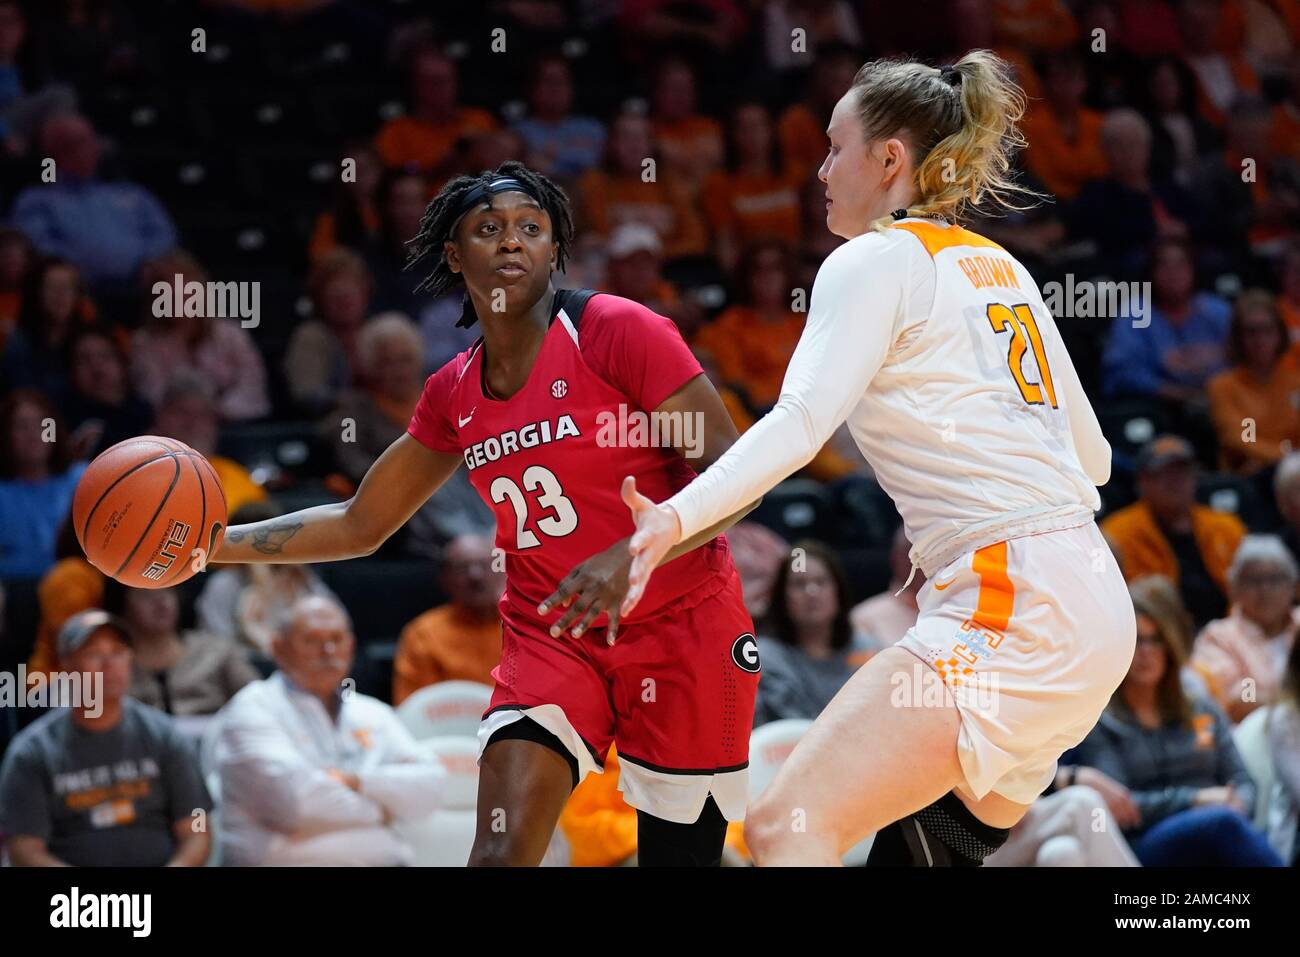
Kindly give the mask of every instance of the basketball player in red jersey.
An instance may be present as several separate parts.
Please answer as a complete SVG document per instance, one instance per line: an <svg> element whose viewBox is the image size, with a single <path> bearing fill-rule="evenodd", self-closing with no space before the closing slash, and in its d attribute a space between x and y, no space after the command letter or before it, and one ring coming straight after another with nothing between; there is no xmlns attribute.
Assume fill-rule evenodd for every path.
<svg viewBox="0 0 1300 957"><path fill-rule="evenodd" d="M412 246L411 265L433 263L425 285L436 294L463 282L467 297L461 324L481 323L482 338L428 378L408 430L375 462L351 500L228 529L214 562L316 562L369 554L404 523L461 464L497 519L496 545L504 552L503 654L491 703L481 726L477 831L470 864L535 865L541 861L569 792L588 771L598 771L612 741L618 745L624 798L638 811L639 862L650 866L719 864L728 820L742 820L746 806L748 741L759 668L752 626L725 540L720 536L747 508L671 550L632 615L618 619L630 565L632 521L618 490L627 474L656 501L674 493L725 452L738 436L722 403L671 321L628 299L587 291L555 290L552 279L573 240L572 220L566 195L546 178L513 161L492 172L451 180L430 203ZM650 413L669 425L672 444L646 442L656 430L618 428Z"/></svg>

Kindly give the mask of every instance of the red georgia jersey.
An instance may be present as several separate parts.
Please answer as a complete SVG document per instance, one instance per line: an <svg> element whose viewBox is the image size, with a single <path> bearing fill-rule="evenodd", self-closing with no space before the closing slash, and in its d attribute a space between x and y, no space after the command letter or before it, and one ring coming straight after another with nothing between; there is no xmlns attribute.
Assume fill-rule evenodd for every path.
<svg viewBox="0 0 1300 957"><path fill-rule="evenodd" d="M625 475L634 475L640 493L663 502L697 474L665 439L657 446L643 439L655 432L643 425L637 442L636 413L645 416L702 370L672 321L629 299L598 293L588 300L577 327L561 307L552 321L525 386L507 400L489 396L485 387L482 339L429 377L407 431L432 450L462 455L472 483L496 515L496 543L506 554L505 608L536 619L536 607L576 565L635 531L620 490ZM722 536L656 569L642 599L628 621L641 620L695 588L702 598L723 585L732 568L727 542Z"/></svg>

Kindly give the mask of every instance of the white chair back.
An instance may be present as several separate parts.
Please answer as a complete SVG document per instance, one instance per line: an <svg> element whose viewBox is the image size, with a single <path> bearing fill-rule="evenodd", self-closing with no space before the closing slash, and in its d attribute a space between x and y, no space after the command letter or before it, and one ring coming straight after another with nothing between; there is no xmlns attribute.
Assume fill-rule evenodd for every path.
<svg viewBox="0 0 1300 957"><path fill-rule="evenodd" d="M477 792L479 773L477 758L477 740L471 737L459 736L442 736L423 740L419 744L425 754L442 764L447 773L444 795L440 810L463 810L474 811L477 805Z"/></svg>
<svg viewBox="0 0 1300 957"><path fill-rule="evenodd" d="M405 699L397 709L398 717L414 737L419 740L442 736L475 736L483 714L490 702L492 688L475 682L461 681L447 681L421 688Z"/></svg>
<svg viewBox="0 0 1300 957"><path fill-rule="evenodd" d="M800 739L812 725L812 721L805 719L783 719L760 726L752 732L749 751L749 795L751 800L763 791L771 782Z"/></svg>
<svg viewBox="0 0 1300 957"><path fill-rule="evenodd" d="M769 785L794 748L814 722L806 719L783 719L760 726L752 732L750 744L750 765L749 794L751 801ZM869 835L845 853L843 860L844 866L864 866L874 839L874 833Z"/></svg>
<svg viewBox="0 0 1300 957"><path fill-rule="evenodd" d="M1258 828L1267 829L1269 805L1275 779L1275 773L1267 736L1267 723L1270 706L1261 706L1253 711L1233 729L1233 740L1247 770L1256 783L1256 806L1250 809L1252 820Z"/></svg>

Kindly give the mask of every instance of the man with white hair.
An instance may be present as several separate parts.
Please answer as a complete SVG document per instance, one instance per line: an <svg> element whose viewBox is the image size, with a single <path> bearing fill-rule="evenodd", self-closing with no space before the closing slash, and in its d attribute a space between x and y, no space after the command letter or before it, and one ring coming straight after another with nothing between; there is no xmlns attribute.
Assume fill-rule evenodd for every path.
<svg viewBox="0 0 1300 957"><path fill-rule="evenodd" d="M1280 538L1274 535L1248 535L1242 540L1227 571L1231 604L1228 616L1209 622L1195 640L1189 664L1204 678L1209 689L1233 722L1240 722L1255 708L1272 703L1276 698L1300 621L1300 610L1296 606L1297 582L1300 576L1296 560Z"/></svg>
<svg viewBox="0 0 1300 957"><path fill-rule="evenodd" d="M358 865L387 866L411 864L412 852L392 828L395 821L421 819L439 805L446 770L423 754L387 704L352 691L347 680L353 661L354 639L346 612L335 600L311 595L293 604L271 647L278 669L270 678L246 686L219 714L215 761L220 774L224 863L239 865Z"/></svg>

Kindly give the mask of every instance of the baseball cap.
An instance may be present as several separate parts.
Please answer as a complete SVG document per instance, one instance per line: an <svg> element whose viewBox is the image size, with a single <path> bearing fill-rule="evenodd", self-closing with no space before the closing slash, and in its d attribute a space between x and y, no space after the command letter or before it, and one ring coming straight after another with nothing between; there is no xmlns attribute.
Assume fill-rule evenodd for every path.
<svg viewBox="0 0 1300 957"><path fill-rule="evenodd" d="M77 614L68 619L59 631L56 641L56 649L60 658L64 658L76 652L98 630L103 627L110 627L116 630L128 645L133 645L133 638L129 627L124 620L119 617L101 609L91 609Z"/></svg>
<svg viewBox="0 0 1300 957"><path fill-rule="evenodd" d="M1167 434L1156 437L1148 443L1137 456L1136 464L1139 471L1148 471L1162 468L1168 465L1178 463L1191 463L1195 461L1195 453L1190 443L1185 439L1175 435Z"/></svg>
<svg viewBox="0 0 1300 957"><path fill-rule="evenodd" d="M622 258L638 252L651 252L657 255L662 253L662 244L657 233L652 227L639 223L626 223L613 230L608 247L608 255L612 258Z"/></svg>

